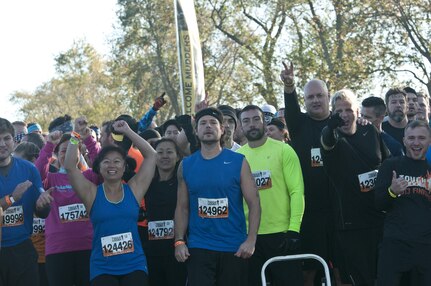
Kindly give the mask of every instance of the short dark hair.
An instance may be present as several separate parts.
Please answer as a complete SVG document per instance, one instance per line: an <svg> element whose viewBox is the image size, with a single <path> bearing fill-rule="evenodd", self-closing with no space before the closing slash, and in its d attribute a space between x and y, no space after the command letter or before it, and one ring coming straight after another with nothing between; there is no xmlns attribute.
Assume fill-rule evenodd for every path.
<svg viewBox="0 0 431 286"><path fill-rule="evenodd" d="M408 129L414 129L419 127L423 127L426 128L429 133L430 137L431 135L431 129L429 125L426 121L422 120L414 120L410 122L409 122L405 128L404 131L404 137L407 130Z"/></svg>
<svg viewBox="0 0 431 286"><path fill-rule="evenodd" d="M40 148L35 144L31 142L21 142L15 147L14 152L19 153L17 152L22 153L22 158L28 161L32 162L38 158L40 152Z"/></svg>
<svg viewBox="0 0 431 286"><path fill-rule="evenodd" d="M134 171L137 165L135 160L127 155L127 151L120 147L115 145L108 145L110 146L103 147L95 159L93 163L93 167L92 169L95 173L100 175L100 165L101 163L107 155L108 154L112 152L116 152L120 154L121 156L125 161L125 171L123 175L122 179L127 182L129 180L135 175Z"/></svg>
<svg viewBox="0 0 431 286"><path fill-rule="evenodd" d="M242 113L250 110L258 110L260 113L263 119L263 113L262 109L259 106L251 104L246 106L241 110L241 112L239 114L239 118L241 122L241 117Z"/></svg>
<svg viewBox="0 0 431 286"><path fill-rule="evenodd" d="M50 123L48 127L49 132L52 132L54 128L60 126L66 122L72 120L72 117L70 115L66 114L63 116L57 117L57 118L50 122Z"/></svg>
<svg viewBox="0 0 431 286"><path fill-rule="evenodd" d="M43 136L39 133L29 133L25 135L27 143L28 142L30 142L35 144L40 148L38 149L42 149L45 144L45 140Z"/></svg>
<svg viewBox="0 0 431 286"><path fill-rule="evenodd" d="M403 90L399 88L391 88L386 92L385 97L385 102L387 106L388 104L390 95L391 96L397 94L402 94L405 98L406 96L406 92Z"/></svg>
<svg viewBox="0 0 431 286"><path fill-rule="evenodd" d="M15 133L15 130L13 126L7 119L1 118L0 119L0 134L3 133L9 133L13 137Z"/></svg>
<svg viewBox="0 0 431 286"><path fill-rule="evenodd" d="M27 127L27 124L25 122L21 121L16 121L12 122L12 125L17 125Z"/></svg>
<svg viewBox="0 0 431 286"><path fill-rule="evenodd" d="M406 86L403 90L407 93L412 93L416 95L417 97L417 93L416 90L412 88L407 86L407 88Z"/></svg>
<svg viewBox="0 0 431 286"><path fill-rule="evenodd" d="M172 143L175 147L175 149L177 153L178 156L181 157L181 152L177 144L173 139L164 137L160 139L155 142L153 148L156 149L159 144L166 142Z"/></svg>
<svg viewBox="0 0 431 286"><path fill-rule="evenodd" d="M165 121L162 126L163 132L162 132L163 134L162 135L164 136L166 131L168 127L169 126L173 125L180 131L182 130L180 125L177 120L173 119L168 119L170 120Z"/></svg>
<svg viewBox="0 0 431 286"><path fill-rule="evenodd" d="M386 106L384 102L380 97L371 96L366 98L362 101L362 106L365 107L373 107L374 109L374 111L377 117L384 115L386 111Z"/></svg>

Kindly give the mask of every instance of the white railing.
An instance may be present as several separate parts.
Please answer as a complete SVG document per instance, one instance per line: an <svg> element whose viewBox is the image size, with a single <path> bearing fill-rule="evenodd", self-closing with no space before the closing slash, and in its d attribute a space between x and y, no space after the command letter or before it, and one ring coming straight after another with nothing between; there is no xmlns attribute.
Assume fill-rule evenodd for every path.
<svg viewBox="0 0 431 286"><path fill-rule="evenodd" d="M317 255L311 254L302 254L298 255L294 255L280 256L273 257L267 260L264 264L261 271L261 275L262 285L266 285L266 282L265 271L267 267L270 263L281 261L294 260L313 259L317 260L323 265L325 274L326 282L325 286L331 286L331 280L328 266L324 259Z"/></svg>

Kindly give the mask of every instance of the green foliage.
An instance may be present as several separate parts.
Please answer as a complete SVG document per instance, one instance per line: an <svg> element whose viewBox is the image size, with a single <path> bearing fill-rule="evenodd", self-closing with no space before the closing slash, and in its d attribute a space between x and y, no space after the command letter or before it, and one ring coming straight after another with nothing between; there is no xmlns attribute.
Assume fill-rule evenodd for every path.
<svg viewBox="0 0 431 286"><path fill-rule="evenodd" d="M378 88L384 88L395 83L406 84L415 80L431 91L431 6L429 1L417 0L391 0L387 1L367 0L277 0L273 1L253 0L196 0L195 4L204 62L205 78L205 87L210 105L229 104L237 108L249 103L261 104L266 102L277 107L282 101L282 85L279 78L283 60L294 62L297 86L302 87L311 78L319 78L328 82L331 92L346 87L353 89L361 96ZM179 96L179 85L173 0L119 0L117 13L119 21L112 43L112 53L103 59L89 44L77 42L68 50L55 58L56 77L41 85L32 93L15 92L13 100L21 104L25 120L40 122L45 127L52 118L67 113L73 116L86 115L91 122L99 123L125 112L139 118L152 106L153 99L165 91L169 102L159 113L156 120L160 123L181 112L181 100Z"/></svg>

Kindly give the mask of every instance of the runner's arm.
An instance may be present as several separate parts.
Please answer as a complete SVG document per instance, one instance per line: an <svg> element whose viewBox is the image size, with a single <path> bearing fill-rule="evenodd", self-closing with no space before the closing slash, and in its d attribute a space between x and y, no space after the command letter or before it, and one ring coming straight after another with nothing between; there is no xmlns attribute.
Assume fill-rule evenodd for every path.
<svg viewBox="0 0 431 286"><path fill-rule="evenodd" d="M185 243L178 245L175 246L175 253L176 259L180 262L184 262L188 258L189 254L187 246L185 242L185 238L188 226L189 210L189 197L187 187L183 177L183 162L181 162L178 168L177 176L178 180L178 186L177 203L175 213L174 223L175 229L175 242L180 241Z"/></svg>
<svg viewBox="0 0 431 286"><path fill-rule="evenodd" d="M248 163L245 157L242 164L241 173L241 188L243 196L248 206L249 212L249 229L246 241L242 244L239 249L235 255L244 258L248 258L253 255L259 226L260 222L261 209L260 204L259 194Z"/></svg>

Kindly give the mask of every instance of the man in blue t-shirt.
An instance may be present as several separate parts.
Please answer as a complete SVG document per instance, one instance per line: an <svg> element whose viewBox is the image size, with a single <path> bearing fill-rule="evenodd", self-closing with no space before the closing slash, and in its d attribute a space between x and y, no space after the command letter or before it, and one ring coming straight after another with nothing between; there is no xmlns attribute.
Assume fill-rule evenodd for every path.
<svg viewBox="0 0 431 286"><path fill-rule="evenodd" d="M196 132L201 144L201 149L183 160L178 169L178 196L175 214L175 256L180 263L187 260L188 278L188 285L247 285L247 259L254 253L255 245L260 218L260 206L258 192L247 161L242 155L221 147L221 139L224 131L223 124L223 114L216 108L206 108L196 113ZM247 232L243 204L243 198L249 207L249 227Z"/></svg>
<svg viewBox="0 0 431 286"><path fill-rule="evenodd" d="M0 224L2 228L2 236L0 256L0 285L12 285L16 286L37 285L39 280L38 276L37 254L30 239L30 234L32 233L33 213L41 217L46 217L49 212L49 205L52 199L48 192L43 191L40 175L33 164L24 160L12 157L12 153L14 148L14 129L11 123L7 119L0 118L0 206L4 212L2 220Z"/></svg>

